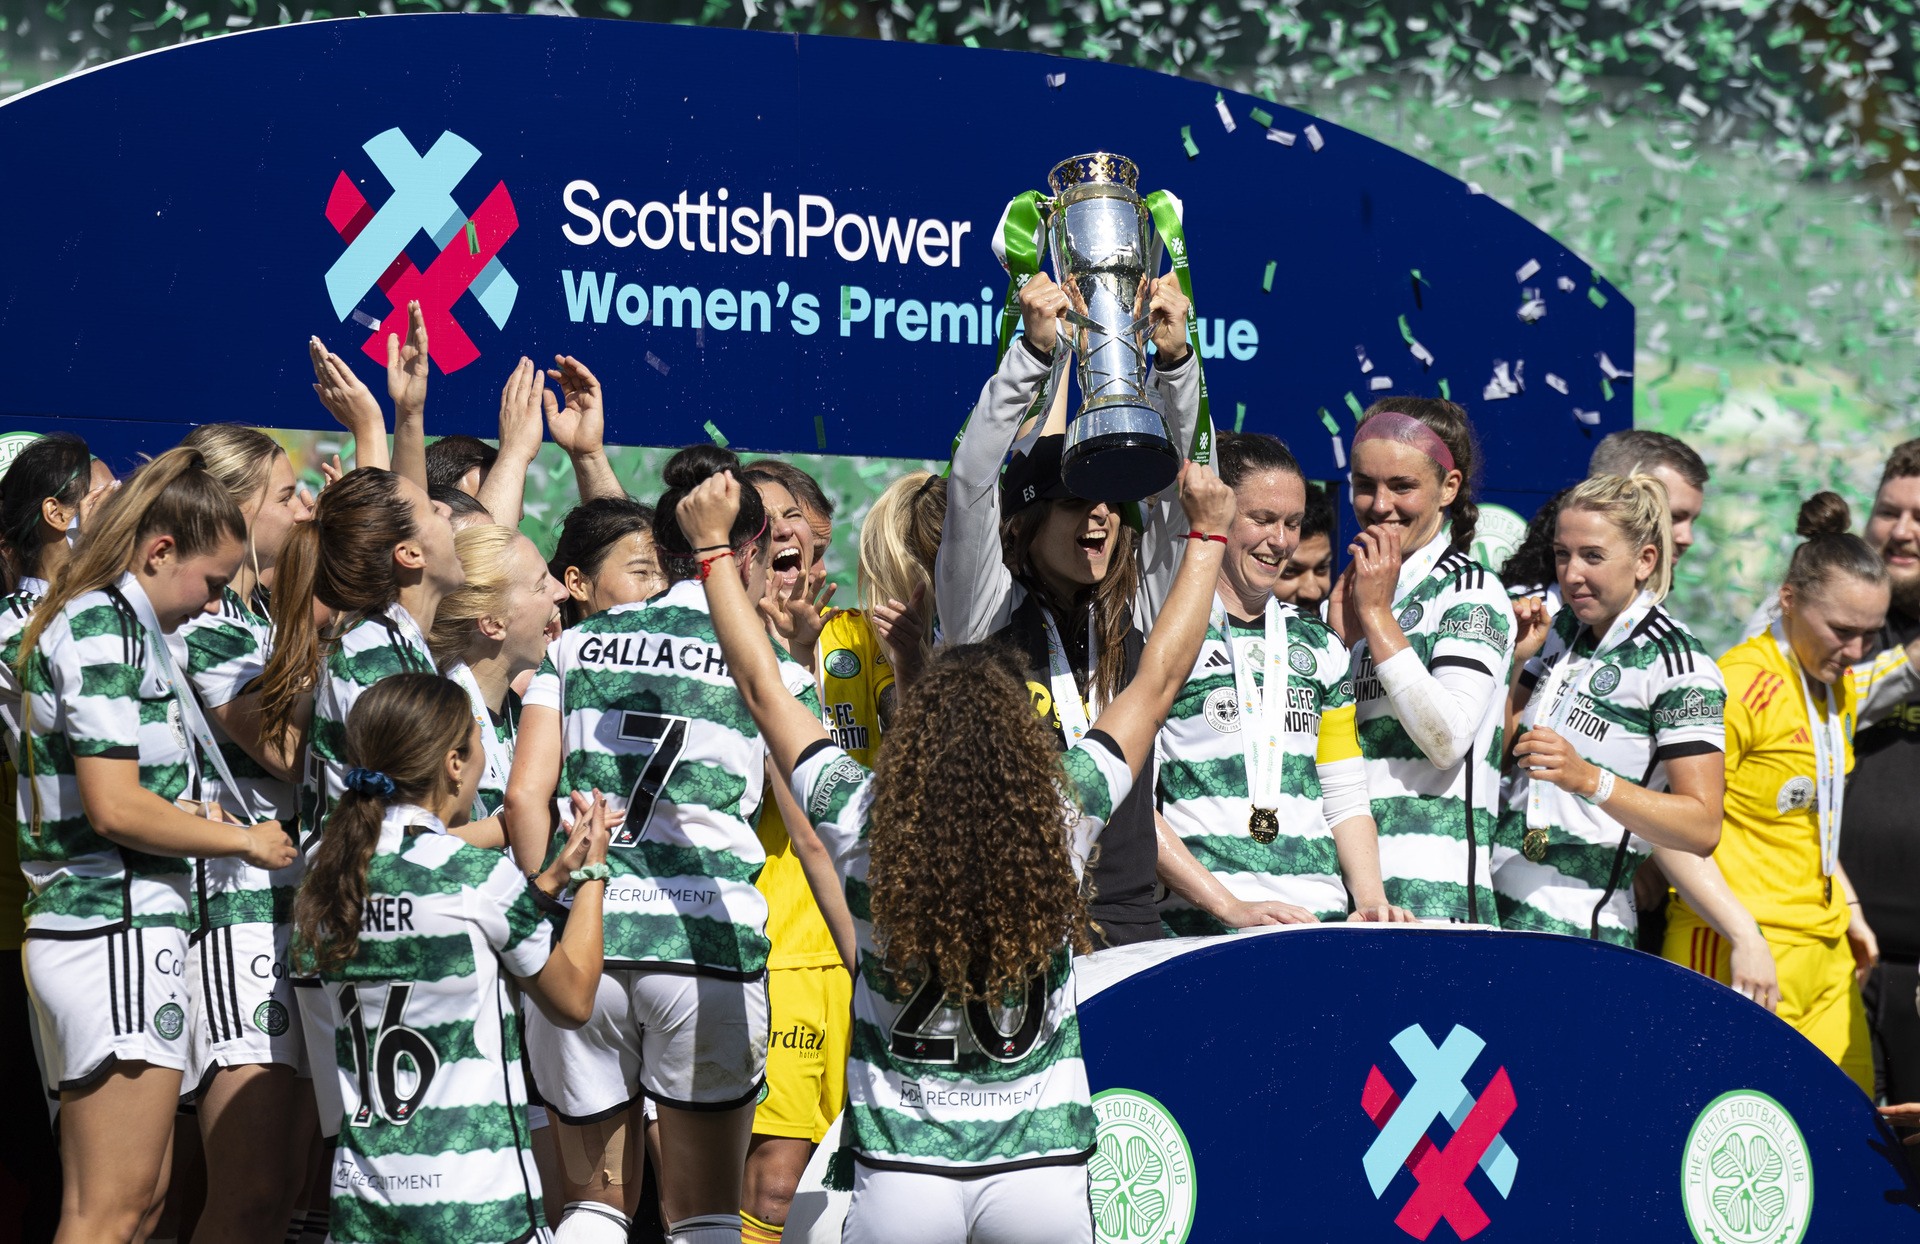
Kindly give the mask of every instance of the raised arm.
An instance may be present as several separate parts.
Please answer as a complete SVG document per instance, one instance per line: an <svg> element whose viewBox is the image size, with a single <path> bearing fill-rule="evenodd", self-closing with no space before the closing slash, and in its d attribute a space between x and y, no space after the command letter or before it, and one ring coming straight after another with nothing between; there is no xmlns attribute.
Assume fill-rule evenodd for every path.
<svg viewBox="0 0 1920 1244"><path fill-rule="evenodd" d="M1199 418L1200 367L1192 357L1185 328L1189 302L1172 273L1152 282L1149 305L1155 364L1148 381L1159 393L1167 423L1167 431L1178 454L1185 458L1191 451ZM1135 602L1136 617L1156 617L1163 605L1178 566L1185 527L1179 526L1184 517L1177 504L1177 488L1171 487L1141 503L1143 527L1140 542L1140 583Z"/></svg>
<svg viewBox="0 0 1920 1244"><path fill-rule="evenodd" d="M604 443L604 405L601 385L587 367L573 356L559 355L547 376L559 389L564 401L564 407L549 390L544 402L550 436L568 455L574 470L577 490L582 501L626 495L607 458Z"/></svg>
<svg viewBox="0 0 1920 1244"><path fill-rule="evenodd" d="M787 689L764 621L744 587L738 553L720 551L702 575L712 618L729 670L750 713L767 742L772 759L783 783L790 783L801 754L810 744L829 738L820 720ZM725 549L740 502L740 483L729 470L704 480L680 502L677 517L693 548Z"/></svg>
<svg viewBox="0 0 1920 1244"><path fill-rule="evenodd" d="M1099 717L1094 726L1116 741L1136 779L1152 753L1155 737L1181 687L1187 683L1206 633L1217 579L1226 548L1224 536L1235 515L1234 493L1209 468L1190 462L1183 466L1179 482L1181 503L1193 530L1211 538L1190 540L1164 610L1154 622L1134 678Z"/></svg>
<svg viewBox="0 0 1920 1244"><path fill-rule="evenodd" d="M408 304L409 328L404 346L397 334L389 334L387 339L389 395L395 406L394 439L391 470L415 482L424 492L428 487L425 453L424 408L430 364L428 338L420 303L413 301Z"/></svg>
<svg viewBox="0 0 1920 1244"><path fill-rule="evenodd" d="M390 469L391 465L384 414L374 396L344 359L328 351L317 336L309 339L309 353L315 376L313 389L321 404L352 437L354 445L355 466Z"/></svg>
<svg viewBox="0 0 1920 1244"><path fill-rule="evenodd" d="M956 446L948 485L949 497L935 570L935 601L945 640L954 643L981 642L1008 623L1013 606L1011 575L1004 564L1000 533L1000 470L1024 418L1050 369L1060 315L1069 306L1064 292L1044 274L1036 274L1019 293L1025 332L1006 352L997 371L983 389Z"/></svg>
<svg viewBox="0 0 1920 1244"><path fill-rule="evenodd" d="M498 524L516 529L521 519L527 475L542 444L542 399L546 394L546 375L522 356L501 392L498 428L498 456L476 496Z"/></svg>

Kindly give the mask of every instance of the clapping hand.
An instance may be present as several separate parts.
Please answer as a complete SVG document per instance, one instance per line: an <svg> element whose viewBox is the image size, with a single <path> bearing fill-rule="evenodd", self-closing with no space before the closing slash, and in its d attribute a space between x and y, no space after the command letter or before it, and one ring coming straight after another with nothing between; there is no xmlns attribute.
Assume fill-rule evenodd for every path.
<svg viewBox="0 0 1920 1244"><path fill-rule="evenodd" d="M387 334L387 368L389 396L395 407L397 419L405 416L420 417L424 411L429 370L428 337L419 301L409 301L408 306L409 325L406 341L403 345L398 334Z"/></svg>

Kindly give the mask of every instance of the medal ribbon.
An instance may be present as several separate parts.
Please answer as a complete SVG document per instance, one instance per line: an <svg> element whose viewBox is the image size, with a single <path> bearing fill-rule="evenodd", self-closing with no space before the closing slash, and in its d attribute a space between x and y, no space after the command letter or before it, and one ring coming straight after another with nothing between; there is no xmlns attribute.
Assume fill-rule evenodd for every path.
<svg viewBox="0 0 1920 1244"><path fill-rule="evenodd" d="M240 805L238 815L248 824L275 818L270 808L265 815L256 812L246 794L235 780L202 712L197 694L181 673L169 639L179 638L184 648L184 637L165 635L160 628L156 611L132 573L124 573L117 587L147 632L149 662L156 662L181 710L183 723L200 752L212 763L223 787ZM195 748L190 746L188 751L190 775L196 784L203 780L199 761L195 757Z"/></svg>
<svg viewBox="0 0 1920 1244"><path fill-rule="evenodd" d="M1050 609L1040 604L1039 610L1044 626L1048 649L1050 687L1056 714L1070 746L1078 744L1090 728L1087 704L1081 695ZM1088 652L1089 682L1093 679L1098 660L1097 636L1090 613L1088 624Z"/></svg>
<svg viewBox="0 0 1920 1244"><path fill-rule="evenodd" d="M1776 620L1771 627L1771 635L1781 654L1800 681L1815 759L1816 775L1816 809L1820 838L1821 870L1829 885L1836 868L1843 807L1842 795L1846 744L1844 723L1831 687L1823 687L1826 719L1821 723L1809 678L1794 655L1781 620Z"/></svg>
<svg viewBox="0 0 1920 1244"><path fill-rule="evenodd" d="M482 782L483 787L505 791L512 757L507 741L500 739L492 721L492 716L476 677L464 662L454 664L447 675L467 693L472 716L479 728L485 754L486 766ZM495 810L486 808L476 792L471 811L472 820L482 820L494 814Z"/></svg>
<svg viewBox="0 0 1920 1244"><path fill-rule="evenodd" d="M1236 640L1223 604L1216 594L1210 623L1223 635L1231 665L1240 709L1241 740L1251 808L1277 811L1282 791L1281 727L1284 720L1287 680L1285 619L1278 601L1269 596L1264 612L1264 647L1260 686L1256 687L1254 663L1242 652L1240 641Z"/></svg>
<svg viewBox="0 0 1920 1244"><path fill-rule="evenodd" d="M1188 344L1198 384L1198 416L1188 458L1203 465L1209 465L1213 440L1213 426L1200 346L1199 323L1195 307L1189 267L1188 251L1182 223L1180 201L1168 191L1158 190L1145 196L1145 203L1151 214L1159 236L1171 258L1173 272L1188 302L1186 317ZM1158 272L1149 272L1149 278Z"/></svg>
<svg viewBox="0 0 1920 1244"><path fill-rule="evenodd" d="M1642 590L1614 620L1588 657L1576 659L1571 649L1549 672L1546 681L1528 705L1533 715L1527 726L1543 726L1565 736L1564 728L1580 698L1574 684L1587 669L1604 660L1616 649L1627 642L1655 606L1652 593ZM1546 807L1549 788L1558 791L1558 786L1529 778L1526 824L1529 830L1551 830L1555 827Z"/></svg>

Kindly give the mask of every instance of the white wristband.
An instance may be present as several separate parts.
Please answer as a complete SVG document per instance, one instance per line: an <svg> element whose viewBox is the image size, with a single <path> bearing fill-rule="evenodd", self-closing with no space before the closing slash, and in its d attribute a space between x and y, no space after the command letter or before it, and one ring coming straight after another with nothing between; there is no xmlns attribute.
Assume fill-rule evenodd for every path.
<svg viewBox="0 0 1920 1244"><path fill-rule="evenodd" d="M1615 787L1615 775L1609 770L1602 768L1593 794L1580 797L1591 806L1600 807L1613 795Z"/></svg>

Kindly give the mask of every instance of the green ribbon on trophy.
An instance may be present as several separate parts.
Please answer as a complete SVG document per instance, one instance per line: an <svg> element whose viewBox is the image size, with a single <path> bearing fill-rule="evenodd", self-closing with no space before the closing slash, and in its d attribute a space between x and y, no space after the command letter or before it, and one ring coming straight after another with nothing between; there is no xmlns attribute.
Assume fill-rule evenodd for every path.
<svg viewBox="0 0 1920 1244"><path fill-rule="evenodd" d="M1137 171L1124 157L1096 154L1063 162L1051 177L1056 191L1062 191L1062 173L1067 172L1067 182L1120 182L1126 186L1125 198L1149 214L1158 245L1153 248L1154 259L1145 275L1150 279L1156 274L1158 253L1162 246L1171 258L1173 272L1187 301L1186 328L1198 386L1197 418L1187 457L1203 464L1210 463L1214 432L1199 340L1199 323L1194 304L1187 246L1177 200L1169 191L1155 191L1141 199L1131 193ZM1051 198L1038 191L1027 191L1010 200L1000 222L998 254L1010 278L997 336L996 368L1002 361L1020 327L1019 291L1041 270L1043 228L1063 209L1066 196ZM1044 380L1021 423L1043 415L1061 377L1066 354L1057 348L1054 369ZM1100 323L1083 316L1068 316L1079 327L1105 331L1110 338L1138 329L1139 324ZM1137 529L1141 526L1139 506L1130 501L1125 507L1126 522ZM1124 319L1129 308L1109 309L1109 319ZM965 422L953 442L954 453L965 431Z"/></svg>

